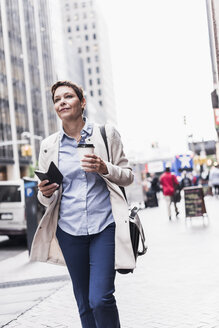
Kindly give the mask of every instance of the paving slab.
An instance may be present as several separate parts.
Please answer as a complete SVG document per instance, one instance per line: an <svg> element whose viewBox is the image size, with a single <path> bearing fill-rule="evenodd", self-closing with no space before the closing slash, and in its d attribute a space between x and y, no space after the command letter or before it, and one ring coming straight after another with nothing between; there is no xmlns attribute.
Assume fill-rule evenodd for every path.
<svg viewBox="0 0 219 328"><path fill-rule="evenodd" d="M122 328L202 328L219 328L219 258L218 254L219 246L219 200L212 197L206 197L205 199L209 222L204 222L202 218L195 218L190 221L185 219L183 200L180 206L180 218L169 221L167 215L165 202L161 198L159 207L142 210L140 214L145 230L148 246L148 253L138 260L137 268L133 274L125 275L117 274L116 285L116 297L120 315ZM24 328L33 327L66 327L81 328L76 305L72 293L71 281L67 281L49 296L44 298L30 309L19 315L15 320L9 323L4 327L20 327Z"/></svg>

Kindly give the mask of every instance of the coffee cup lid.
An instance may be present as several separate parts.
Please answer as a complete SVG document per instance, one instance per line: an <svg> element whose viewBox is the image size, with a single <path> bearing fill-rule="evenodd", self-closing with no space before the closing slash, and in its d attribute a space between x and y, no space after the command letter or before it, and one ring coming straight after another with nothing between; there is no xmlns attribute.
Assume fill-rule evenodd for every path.
<svg viewBox="0 0 219 328"><path fill-rule="evenodd" d="M93 144L78 144L77 148L95 148Z"/></svg>

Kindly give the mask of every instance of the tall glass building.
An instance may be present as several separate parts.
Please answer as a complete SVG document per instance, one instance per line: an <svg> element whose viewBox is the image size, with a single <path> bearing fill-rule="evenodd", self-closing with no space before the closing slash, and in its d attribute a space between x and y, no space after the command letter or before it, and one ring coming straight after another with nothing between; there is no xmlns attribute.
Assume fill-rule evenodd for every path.
<svg viewBox="0 0 219 328"><path fill-rule="evenodd" d="M53 62L51 52L49 18L48 20L47 0L0 0L0 180L15 179L27 174L27 169L30 164L35 164L38 157L40 140L57 130L57 119L54 111L50 93L50 88L55 79L53 68ZM24 151L22 140L26 140L26 144L30 145L32 150L32 155L29 147L27 152Z"/></svg>
<svg viewBox="0 0 219 328"><path fill-rule="evenodd" d="M84 72L84 78L87 103L87 116L98 123L103 124L108 122L115 124L117 123L115 107L115 103L109 49L109 44L107 36L107 30L99 12L95 0L59 0L61 9L63 25L64 25L64 35L68 43L72 48L72 52L76 50L83 62Z"/></svg>

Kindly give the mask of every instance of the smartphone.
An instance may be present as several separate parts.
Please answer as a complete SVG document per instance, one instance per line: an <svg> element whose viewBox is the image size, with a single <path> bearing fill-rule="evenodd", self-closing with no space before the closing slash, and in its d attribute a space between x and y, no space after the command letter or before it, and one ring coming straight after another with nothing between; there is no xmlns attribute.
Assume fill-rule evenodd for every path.
<svg viewBox="0 0 219 328"><path fill-rule="evenodd" d="M46 173L43 172L38 170L33 171L35 172L35 173L41 181L45 180L49 180L49 178ZM51 182L49 182L45 185L47 185L51 184Z"/></svg>
<svg viewBox="0 0 219 328"><path fill-rule="evenodd" d="M53 161L50 164L49 168L47 172L44 172L37 170L34 171L35 173L41 181L45 180L49 180L49 181L46 185L52 184L53 183L57 183L59 186L57 189L59 189L60 185L61 185L63 179L63 175L62 174L59 170L57 166L55 165Z"/></svg>

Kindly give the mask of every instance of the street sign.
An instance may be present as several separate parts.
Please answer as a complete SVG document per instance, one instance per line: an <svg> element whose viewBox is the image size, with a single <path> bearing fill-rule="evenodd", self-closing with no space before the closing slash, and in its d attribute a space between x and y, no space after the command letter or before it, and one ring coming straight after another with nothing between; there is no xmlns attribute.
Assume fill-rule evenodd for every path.
<svg viewBox="0 0 219 328"><path fill-rule="evenodd" d="M205 205L203 188L201 187L187 187L185 188L184 189L185 209L186 218L187 217L203 217L204 214L206 214L206 209Z"/></svg>
<svg viewBox="0 0 219 328"><path fill-rule="evenodd" d="M193 169L193 157L190 155L186 154L183 154L175 156L174 162L172 164L172 168L176 175L180 175L180 171L181 172L185 170L186 171L192 171Z"/></svg>

